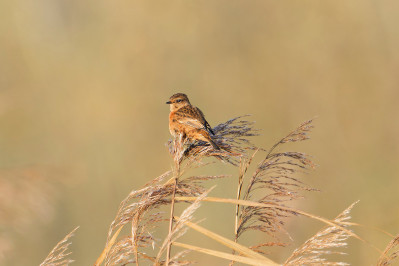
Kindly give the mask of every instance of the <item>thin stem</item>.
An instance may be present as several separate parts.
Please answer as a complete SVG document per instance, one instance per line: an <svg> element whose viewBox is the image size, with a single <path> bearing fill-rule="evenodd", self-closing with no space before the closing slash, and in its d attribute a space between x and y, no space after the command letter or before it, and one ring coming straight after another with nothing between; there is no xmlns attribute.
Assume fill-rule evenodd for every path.
<svg viewBox="0 0 399 266"><path fill-rule="evenodd" d="M235 242L237 241L238 235L238 230L239 216L239 212L240 206L238 203L236 206L235 223ZM239 187L237 193L237 200L241 199L240 198L242 185L241 179L239 182L240 182Z"/></svg>
<svg viewBox="0 0 399 266"><path fill-rule="evenodd" d="M244 177L252 161L256 154L259 150L259 148L255 150L255 151L252 155L248 160L240 160L239 176L238 180L237 195L237 200L240 200L241 198L242 189L243 185ZM237 242L239 225L241 217L240 216L240 203L236 205L235 225L235 242Z"/></svg>
<svg viewBox="0 0 399 266"><path fill-rule="evenodd" d="M243 178L245 171L246 170L244 166L245 162L241 161L240 164L240 172L238 180L237 195L237 200L240 200L243 183ZM239 217L239 215L240 205L238 204L236 205L235 222L235 242L237 242L238 236Z"/></svg>
<svg viewBox="0 0 399 266"><path fill-rule="evenodd" d="M174 217L174 213L175 197L177 182L177 176L175 179L173 191L172 197L171 208L169 224L169 227L168 236L170 236L172 232ZM171 239L168 240L167 250L166 265L169 265L171 248Z"/></svg>
<svg viewBox="0 0 399 266"><path fill-rule="evenodd" d="M243 173L242 169L243 165L243 162L240 158L240 172L238 180L237 193L237 200L240 200L242 187L243 181ZM236 242L237 244L238 236L239 216L239 213L240 205L238 204L236 205L235 220L235 228L234 235L235 233L234 242ZM232 260L231 262L230 260L229 266L231 266L236 262ZM235 254L235 250L233 248L232 252L233 256Z"/></svg>
<svg viewBox="0 0 399 266"><path fill-rule="evenodd" d="M168 266L170 262L171 246L171 237L173 226L174 218L174 214L175 198L178 180L178 179L180 175L180 161L175 159L175 174L173 192L171 202L170 220L169 221L168 240L166 258L166 266Z"/></svg>
<svg viewBox="0 0 399 266"><path fill-rule="evenodd" d="M106 255L109 251L115 242L119 234L123 227L124 226L120 226L119 228L114 234L98 258L94 264L94 266L99 266L103 262L106 257Z"/></svg>
<svg viewBox="0 0 399 266"><path fill-rule="evenodd" d="M132 221L132 245L134 252L135 259L136 261L136 265L139 266L139 263L138 252L136 239L137 237L136 233L137 227L133 225L137 224L137 220L139 219L139 215L137 213Z"/></svg>
<svg viewBox="0 0 399 266"><path fill-rule="evenodd" d="M240 170L238 181L237 192L237 200L241 200L241 195L243 184L244 176L247 171L250 164L255 155L259 149L257 149L248 161L240 159L240 166L239 170ZM235 223L235 233L234 242L236 242L237 244L238 238L238 233L240 214L240 204L238 203L236 204ZM232 261L231 261L229 265L231 266L236 262ZM235 254L235 250L233 250L232 252L233 256Z"/></svg>

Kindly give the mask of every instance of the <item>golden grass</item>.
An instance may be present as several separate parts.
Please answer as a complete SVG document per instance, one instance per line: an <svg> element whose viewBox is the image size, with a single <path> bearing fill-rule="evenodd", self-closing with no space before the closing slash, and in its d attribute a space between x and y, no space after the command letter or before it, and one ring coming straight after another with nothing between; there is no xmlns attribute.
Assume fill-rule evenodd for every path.
<svg viewBox="0 0 399 266"><path fill-rule="evenodd" d="M174 245L177 246L199 252L209 255L217 257L226 259L227 260L232 260L238 262L244 263L250 265L260 265L258 266L267 265L280 265L269 260L267 259L257 259L253 258L234 255L209 249L202 248L191 245L178 242L174 242Z"/></svg>
<svg viewBox="0 0 399 266"><path fill-rule="evenodd" d="M71 246L71 242L68 242L71 237L72 237L74 233L78 228L77 226L74 230L73 230L68 234L59 242L56 245L53 249L48 255L45 259L40 265L41 266L53 266L64 265L68 265L74 261L66 257L72 253L67 253L67 251L70 244Z"/></svg>
<svg viewBox="0 0 399 266"><path fill-rule="evenodd" d="M215 127L214 142L222 149L216 150L205 142L191 142L181 136L169 142L169 150L174 162L172 169L148 183L142 189L133 191L121 202L116 216L109 227L107 243L94 265L124 265L128 264L179 265L191 265L192 261L182 259L189 250L224 259L232 265L236 262L253 265L347 265L342 261L329 261L328 254L344 254L342 248L347 245L347 239L353 237L366 243L368 242L352 231L351 226L361 226L349 221L354 203L332 220L291 207L291 202L304 197L303 192L311 192L316 190L305 184L297 173L305 173L313 169L315 165L308 155L300 152L280 151L285 143L305 141L313 127L312 120L306 121L267 150L253 145L248 138L258 135L253 123L243 120L246 116L232 119ZM237 197L233 199L207 196L213 189L205 189L205 183L227 176L188 176L188 169L201 167L205 165L202 160L207 157L212 157L238 168ZM285 233L285 221L296 216L302 216L322 222L325 226L312 237L299 246L282 262L275 262L266 256L270 246L286 247L281 238L281 233ZM229 239L194 222L194 214L204 201L213 203L232 204L236 206L233 222L234 226L233 238ZM189 228L232 250L232 254L177 241ZM381 255L377 265L390 265L398 256L398 235L388 245L386 249L382 251L370 244ZM254 244L250 247L240 244L240 238L251 230L263 234L264 242ZM58 244L50 254L50 258L55 258L58 251L63 260L68 245L64 245L72 233ZM167 225L168 234L162 239L155 238L154 233ZM248 173L253 162L260 153L265 153L252 174ZM183 203L191 203L178 217L176 213L175 205ZM129 234L121 236L122 228L129 228ZM183 252L175 253L173 247L183 248ZM168 216L161 209L166 206L169 210Z"/></svg>

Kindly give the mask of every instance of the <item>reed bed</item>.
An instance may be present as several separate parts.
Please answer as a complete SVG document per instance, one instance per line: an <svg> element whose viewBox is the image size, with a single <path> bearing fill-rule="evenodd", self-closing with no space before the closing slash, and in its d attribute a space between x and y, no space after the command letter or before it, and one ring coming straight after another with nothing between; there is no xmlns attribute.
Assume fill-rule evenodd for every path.
<svg viewBox="0 0 399 266"><path fill-rule="evenodd" d="M269 150L252 145L251 138L258 135L253 122L248 121L248 115L231 119L213 128L215 134L212 139L221 149L216 151L212 146L200 141L193 142L180 136L168 142L169 151L174 163L172 169L155 178L138 190L134 190L121 202L116 215L110 225L104 249L93 265L125 265L129 264L144 265L190 265L196 263L185 258L188 252L196 252L224 259L230 266L238 262L249 265L348 265L343 261L331 261L329 254L343 254L348 238L353 237L369 245L380 253L380 257L376 265L388 265L395 261L399 255L399 236L389 235L392 240L382 252L354 232L353 228L360 225L349 221L350 213L356 202L332 219L325 218L291 207L293 202L304 197L304 192L317 191L302 180L304 175L316 167L311 157L304 153L284 150L287 143L300 142L307 140L313 127L313 120L306 121L277 142ZM288 219L292 219L296 216L302 216L317 220L324 224L323 228L312 237L296 248L284 262L276 262L269 258L270 247L277 246L284 248L287 244L281 238L282 233L288 234L285 224ZM232 178L225 175L189 175L190 169L203 167L208 164L203 160L210 157L237 168L237 193L235 198L225 198L210 196L213 189L206 188L213 180L223 178ZM204 201L220 204L235 205L234 219L230 221L234 226L234 238L230 239L201 226L194 214ZM191 229L231 249L230 253L206 248L191 244L179 242L180 237ZM67 265L73 261L67 258L68 241L76 229L60 241L41 265ZM267 241L247 246L240 243L240 239L250 232L258 232L264 234ZM190 203L181 213L176 214L176 204ZM169 231L163 239L153 236L162 229ZM249 169L260 156L261 157L251 174ZM174 252L174 247L179 247L183 252ZM164 212L165 207L170 211Z"/></svg>

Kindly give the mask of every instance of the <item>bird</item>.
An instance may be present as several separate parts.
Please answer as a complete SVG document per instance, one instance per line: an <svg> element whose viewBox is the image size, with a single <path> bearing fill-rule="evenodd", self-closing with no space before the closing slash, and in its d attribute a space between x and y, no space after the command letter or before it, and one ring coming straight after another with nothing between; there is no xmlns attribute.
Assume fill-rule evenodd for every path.
<svg viewBox="0 0 399 266"><path fill-rule="evenodd" d="M183 138L187 138L190 140L199 140L204 141L210 144L214 149L219 150L219 146L212 140L211 135L216 135L207 121L202 111L198 108L192 105L191 104L186 94L182 93L177 93L172 95L166 103L170 105L169 124L169 128L170 132L173 137L176 137L181 134Z"/></svg>

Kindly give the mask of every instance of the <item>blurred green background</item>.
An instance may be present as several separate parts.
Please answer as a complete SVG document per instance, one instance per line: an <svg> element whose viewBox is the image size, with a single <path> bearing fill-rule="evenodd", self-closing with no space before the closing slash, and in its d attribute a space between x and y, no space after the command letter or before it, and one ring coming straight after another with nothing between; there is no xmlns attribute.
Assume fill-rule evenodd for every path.
<svg viewBox="0 0 399 266"><path fill-rule="evenodd" d="M0 1L0 265L38 265L59 240L79 224L71 249L75 265L92 265L105 245L108 227L115 215L120 201L132 190L170 169L172 163L165 144L170 137L168 129L168 107L164 102L175 92L186 92L192 103L202 108L212 126L238 115L251 114L263 134L253 140L258 145L269 147L304 120L318 116L311 141L287 147L309 153L320 166L305 179L307 183L322 190L298 202L296 207L331 219L357 199L361 201L352 212L354 221L383 229L395 234L399 231L398 193L399 185L399 75L399 2L370 0L243 1L230 0L204 1L79 1L40 0L36 1ZM209 217L202 224L228 237L232 236L234 208L224 206L205 204L196 218ZM289 247L269 256L282 263L290 252L322 227L321 223L302 218L294 218L288 223L287 228L294 240ZM341 259L356 265L372 265L380 255L367 244L353 239L346 250L350 255ZM390 238L373 230L356 228L358 233L382 250ZM220 182L213 195L235 197L235 176ZM217 164L203 171L210 173L237 173L236 169L227 165ZM221 247L208 239L201 239L200 244L193 240L190 244L213 248ZM224 262L205 256L197 257L201 264L216 265Z"/></svg>

